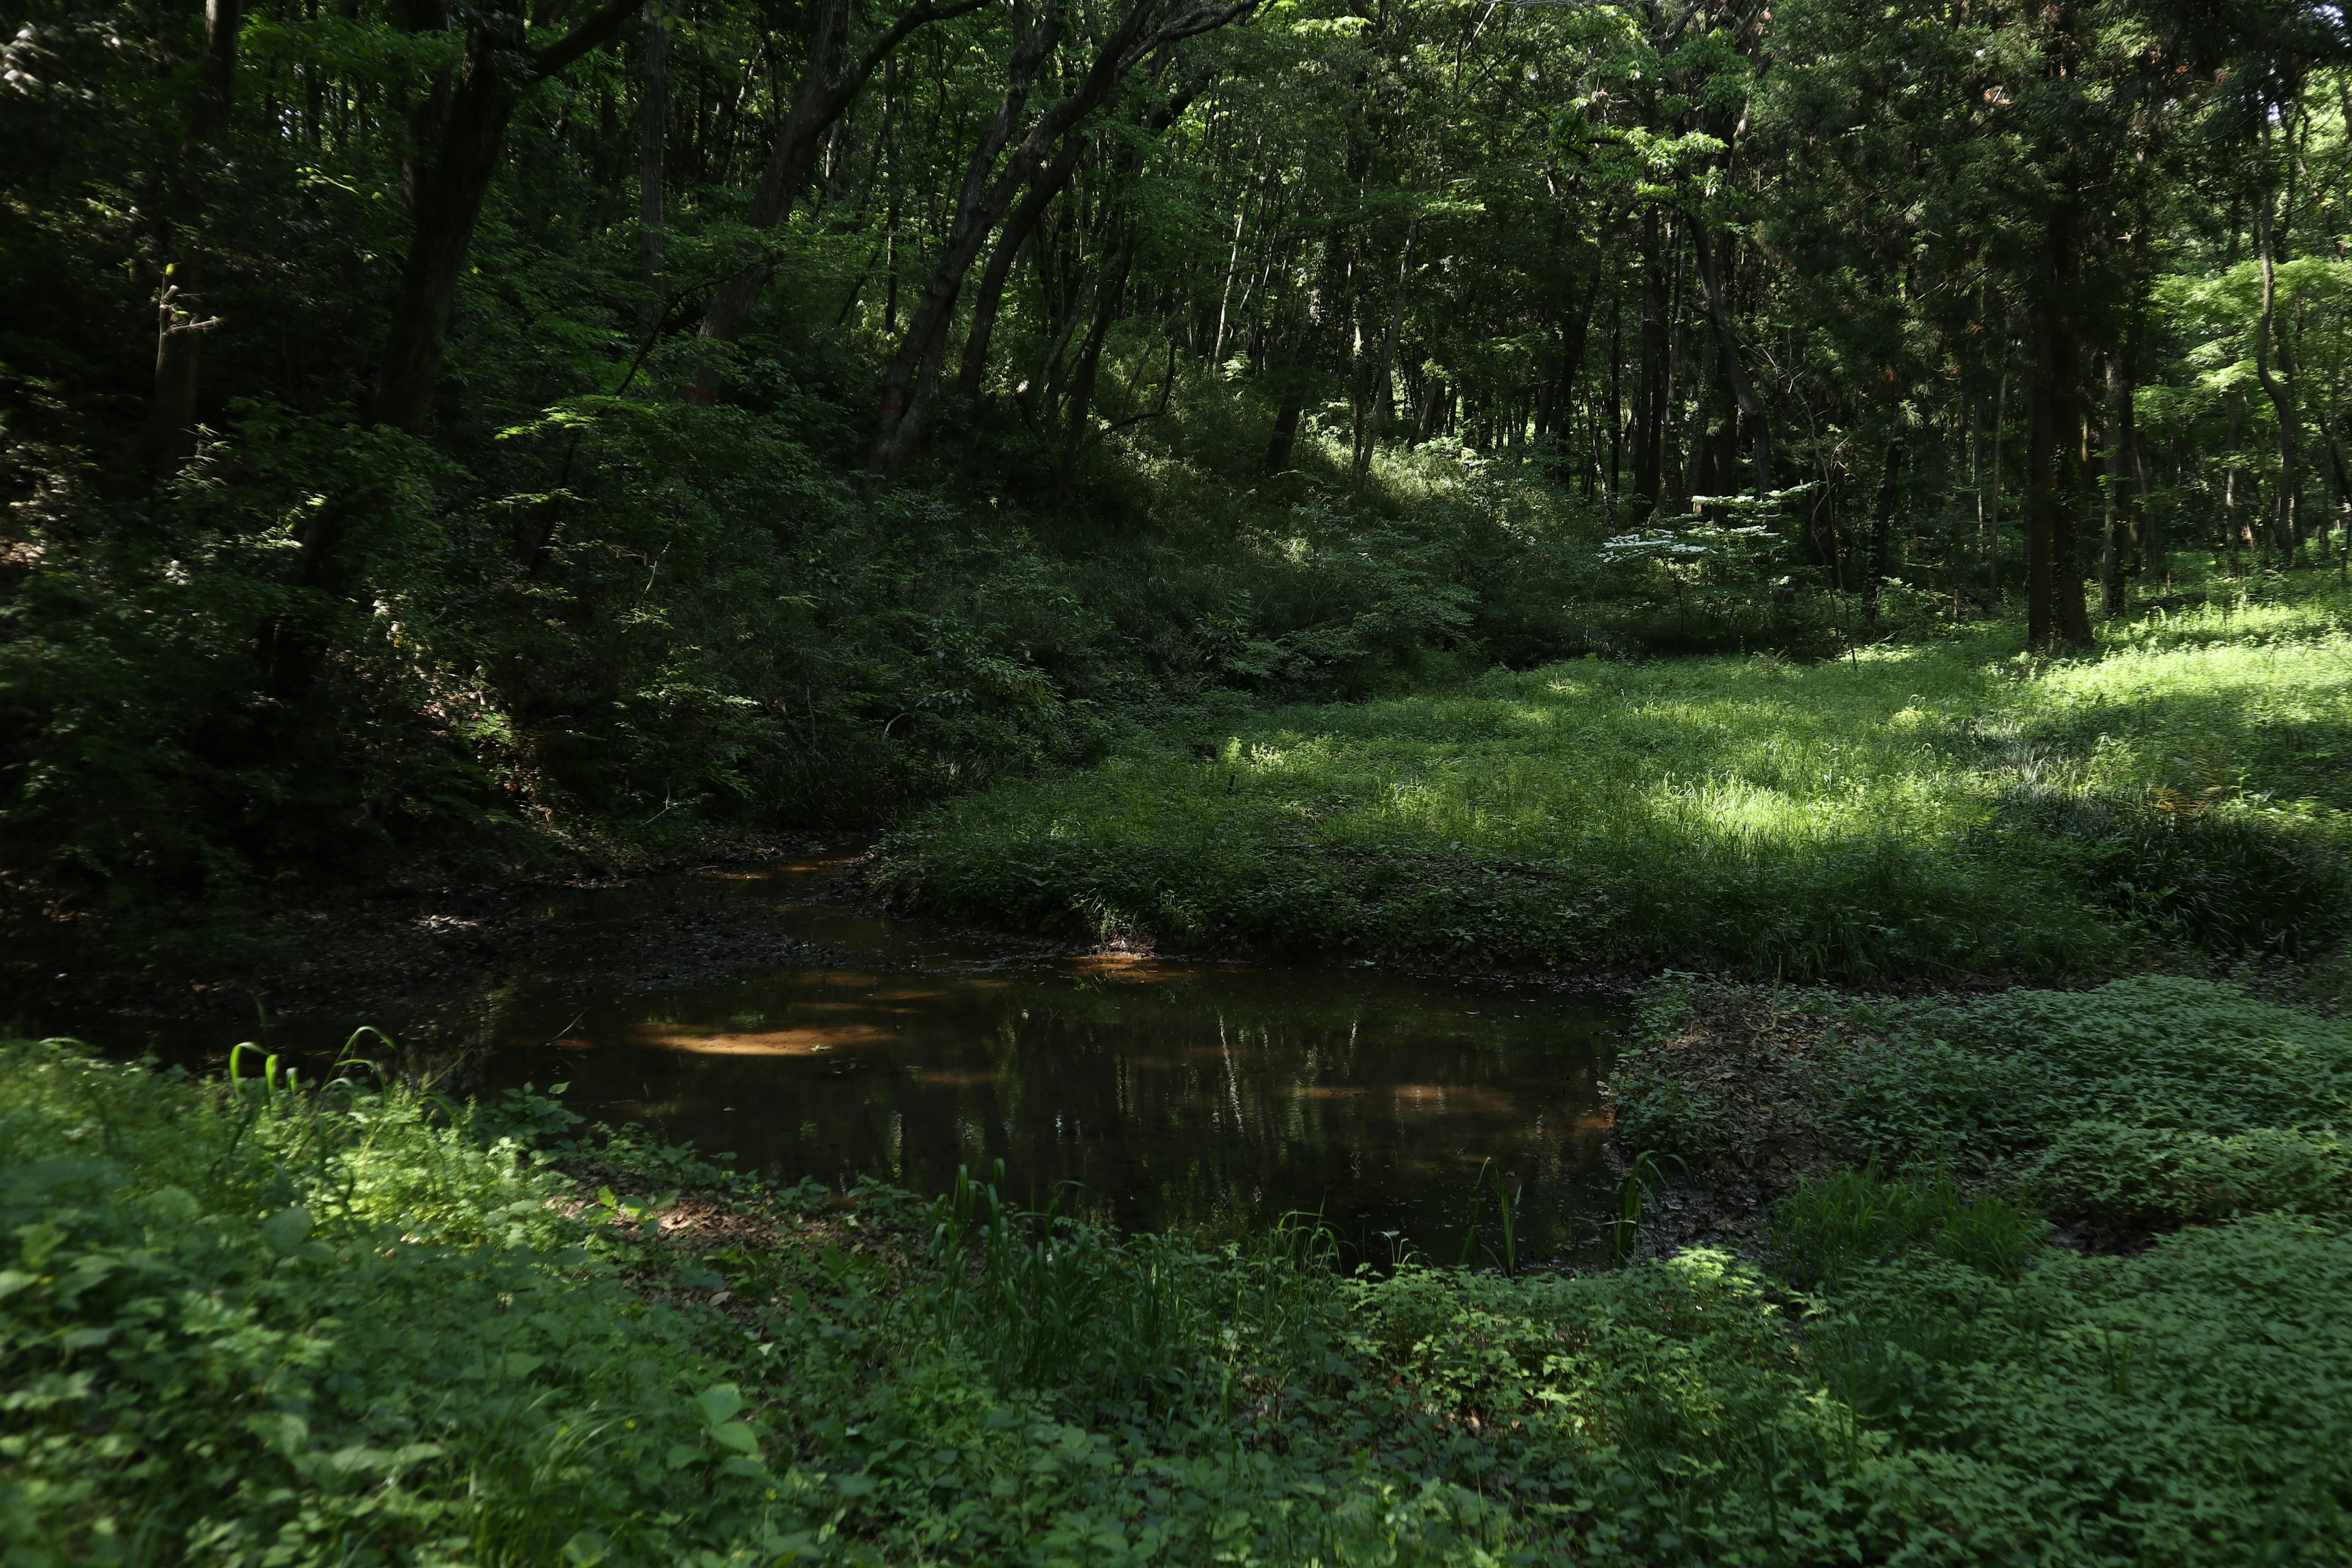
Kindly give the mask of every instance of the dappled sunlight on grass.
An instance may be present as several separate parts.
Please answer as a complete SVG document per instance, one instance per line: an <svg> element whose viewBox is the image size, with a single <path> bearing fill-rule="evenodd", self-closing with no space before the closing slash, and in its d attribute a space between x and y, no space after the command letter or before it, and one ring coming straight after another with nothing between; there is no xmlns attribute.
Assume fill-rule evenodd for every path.
<svg viewBox="0 0 2352 1568"><path fill-rule="evenodd" d="M2126 826L2220 784L2242 828L2261 835L2286 801L2306 803L2294 855L2334 857L2352 745L2352 644L2335 635L2250 646L2125 641L2105 658L2057 663L2024 659L1996 632L1803 667L1769 655L1492 672L1444 695L1274 710L1226 738L1211 764L1170 750L1138 750L1096 770L1006 786L917 819L886 852L931 908L1047 928L1116 926L1170 941L1454 953L1544 965L1726 959L1784 973L2044 972L2112 965L2149 941L2147 899L2104 869L2086 886L2065 834L2110 828L2021 826L2017 802L2081 798Z"/></svg>

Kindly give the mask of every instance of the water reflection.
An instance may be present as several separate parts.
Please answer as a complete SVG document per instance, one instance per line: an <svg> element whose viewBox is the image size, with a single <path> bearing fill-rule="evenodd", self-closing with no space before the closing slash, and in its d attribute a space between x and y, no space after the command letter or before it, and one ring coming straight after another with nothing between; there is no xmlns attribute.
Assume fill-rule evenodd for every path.
<svg viewBox="0 0 2352 1568"><path fill-rule="evenodd" d="M1290 1210L1319 1211L1366 1258L1386 1258L1396 1237L1448 1260L1459 1254L1474 1183L1487 1161L1524 1194L1520 1247L1528 1258L1593 1257L1609 1201L1598 1079L1618 1018L1607 1009L1543 990L1409 979L1366 968L1175 963L1126 955L1073 957L941 935L873 918L837 901L821 861L782 874L717 878L575 896L550 906L592 946L615 900L661 898L706 914L714 907L826 945L856 966L777 968L677 992L629 992L617 984L521 976L482 999L467 1027L485 1089L568 1080L572 1109L597 1120L640 1119L709 1151L732 1150L747 1168L846 1184L866 1174L934 1192L956 1171L1003 1161L1013 1194L1025 1199L1075 1181L1093 1212L1130 1226L1263 1223Z"/></svg>

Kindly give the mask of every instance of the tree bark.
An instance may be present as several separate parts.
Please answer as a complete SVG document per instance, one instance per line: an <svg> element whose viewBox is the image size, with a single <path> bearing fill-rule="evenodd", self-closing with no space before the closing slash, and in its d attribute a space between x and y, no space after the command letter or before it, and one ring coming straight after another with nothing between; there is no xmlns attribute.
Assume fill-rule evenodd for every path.
<svg viewBox="0 0 2352 1568"><path fill-rule="evenodd" d="M1108 331L1119 315L1135 253L1133 236L1129 233L1118 244L1107 269L1108 274L1097 286L1095 307L1075 370L1066 406L1064 444L1056 463L1056 479L1066 484L1085 444L1100 362Z"/></svg>
<svg viewBox="0 0 2352 1568"><path fill-rule="evenodd" d="M1634 392L1633 442L1633 491L1638 512L1644 521L1660 500L1664 447L1664 426L1667 405L1668 288L1658 214L1653 209L1644 215L1642 231L1640 269L1642 287L1638 369Z"/></svg>
<svg viewBox="0 0 2352 1568"><path fill-rule="evenodd" d="M1391 383L1407 304L1407 292L1412 252L1417 229L1417 214L1409 223L1400 253L1391 307L1372 384L1364 433L1353 463L1352 489L1360 491L1365 483L1391 402Z"/></svg>
<svg viewBox="0 0 2352 1568"><path fill-rule="evenodd" d="M2029 535L2029 640L2038 651L2090 647L2091 641L2075 504L2080 486L2069 470L2076 461L2063 439L2071 423L2079 424L2075 346L2070 323L2055 320L2053 308L2045 304L2029 416L2027 521Z"/></svg>
<svg viewBox="0 0 2352 1568"><path fill-rule="evenodd" d="M1033 182L1026 195L1005 221L981 279L963 351L957 386L958 395L968 405L976 405L982 391L995 323L1014 260L1048 207L1074 174L1086 144L1083 137L1066 136L1054 161Z"/></svg>
<svg viewBox="0 0 2352 1568"><path fill-rule="evenodd" d="M981 394L995 322L1013 261L1056 195L1069 183L1086 146L1086 140L1074 132L1065 136L1052 163L1035 174L1019 206L1005 219L979 284L960 369L957 394L968 405L976 404ZM1201 83L1177 89L1145 117L1144 127L1154 138L1182 114L1201 89ZM1128 173L1130 178L1140 170L1145 152L1139 147L1131 158Z"/></svg>
<svg viewBox="0 0 2352 1568"><path fill-rule="evenodd" d="M608 0L596 13L551 47L534 51L525 44L523 13L511 10L480 12L470 27L434 154L419 172L412 236L368 412L368 421L415 433L428 424L444 358L448 322L474 229L502 153L504 132L523 93L610 39L644 0Z"/></svg>

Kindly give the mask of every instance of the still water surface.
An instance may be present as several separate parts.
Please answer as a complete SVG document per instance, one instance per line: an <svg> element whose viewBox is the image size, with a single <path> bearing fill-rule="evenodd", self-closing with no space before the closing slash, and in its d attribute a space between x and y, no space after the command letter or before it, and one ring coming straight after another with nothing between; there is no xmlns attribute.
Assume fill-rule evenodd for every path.
<svg viewBox="0 0 2352 1568"><path fill-rule="evenodd" d="M824 962L769 968L665 991L633 986L625 951L583 978L516 975L412 1031L429 1036L435 1054L464 1052L474 1088L568 1082L567 1103L593 1120L635 1120L762 1173L845 1186L866 1175L934 1193L962 1165L982 1173L1003 1162L1010 1197L1064 1200L1127 1226L1265 1223L1290 1211L1319 1213L1357 1256L1384 1262L1400 1241L1449 1261L1459 1256L1482 1167L1519 1194L1521 1258L1562 1262L1595 1258L1614 1190L1603 1162L1601 1079L1623 1015L1606 1004L1542 987L1406 977L1361 966L1255 965L1060 953L1032 944L956 936L875 916L843 900L833 878L841 862L816 858L787 868L559 896L537 911L593 956L620 911L658 899L682 917L755 921L824 950ZM282 1023L280 1044L320 1046L346 1019ZM1483 1205L1489 1245L1501 1240L1491 1198Z"/></svg>

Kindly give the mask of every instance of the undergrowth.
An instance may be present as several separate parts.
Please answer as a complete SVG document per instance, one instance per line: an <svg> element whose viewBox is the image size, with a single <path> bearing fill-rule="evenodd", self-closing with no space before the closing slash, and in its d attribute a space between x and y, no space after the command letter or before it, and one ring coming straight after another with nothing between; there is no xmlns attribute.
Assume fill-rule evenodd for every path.
<svg viewBox="0 0 2352 1568"><path fill-rule="evenodd" d="M2333 1217L2253 1215L2167 1239L2136 1259L2080 1258L2042 1247L2027 1213L1863 1175L1782 1212L1783 1279L1710 1250L1580 1279L1476 1272L1407 1261L1390 1275L1341 1274L1312 1225L1214 1248L1018 1211L968 1177L935 1202L868 1187L846 1204L764 1184L627 1131L583 1141L558 1102L529 1094L481 1109L372 1079L304 1089L273 1074L223 1085L97 1061L76 1047L17 1042L0 1048L0 1537L9 1562L428 1563L2321 1563L2352 1547L2352 1332L2338 1307L2352 1280L2352 1238Z"/></svg>

